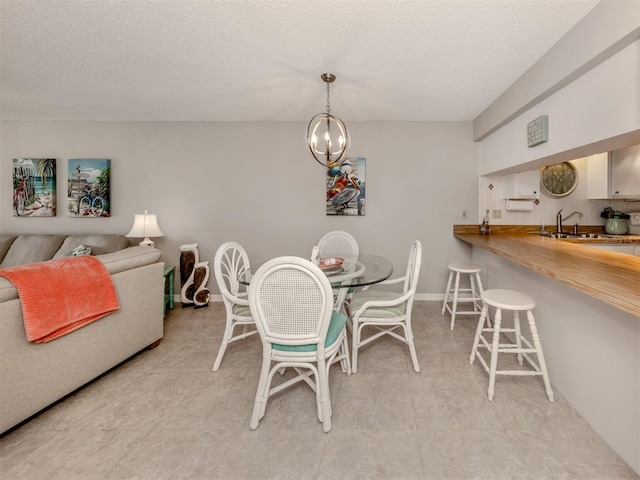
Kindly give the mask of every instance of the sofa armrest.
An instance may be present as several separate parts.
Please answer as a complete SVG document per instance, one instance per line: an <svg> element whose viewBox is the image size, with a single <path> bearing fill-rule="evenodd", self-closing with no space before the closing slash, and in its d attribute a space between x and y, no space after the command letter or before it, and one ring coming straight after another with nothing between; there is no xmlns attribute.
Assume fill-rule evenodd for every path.
<svg viewBox="0 0 640 480"><path fill-rule="evenodd" d="M158 262L161 254L160 250L154 247L153 246L135 246L110 253L96 256L106 267L110 274L113 274L132 269L138 267Z"/></svg>

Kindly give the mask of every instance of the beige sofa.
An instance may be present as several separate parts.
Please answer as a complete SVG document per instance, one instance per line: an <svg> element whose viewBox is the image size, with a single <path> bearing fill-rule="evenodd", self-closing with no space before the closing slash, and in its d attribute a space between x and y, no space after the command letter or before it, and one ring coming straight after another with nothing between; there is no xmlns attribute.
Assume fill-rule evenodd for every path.
<svg viewBox="0 0 640 480"><path fill-rule="evenodd" d="M31 235L15 236L1 235L0 240L0 268L63 257L80 244L91 247L92 253L104 263L114 283L120 305L119 309L94 322L54 340L39 344L28 342L26 338L20 301L15 286L5 278L0 277L0 434L13 427L137 353L160 340L163 334L164 263L159 261L161 251L149 246L129 246L127 238L117 235L71 236L49 235Z"/></svg>

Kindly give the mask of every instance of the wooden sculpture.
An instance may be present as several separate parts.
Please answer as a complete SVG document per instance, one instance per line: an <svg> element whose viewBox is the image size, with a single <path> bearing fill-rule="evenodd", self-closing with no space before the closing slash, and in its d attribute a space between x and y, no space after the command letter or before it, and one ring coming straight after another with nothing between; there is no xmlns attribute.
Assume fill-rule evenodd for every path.
<svg viewBox="0 0 640 480"><path fill-rule="evenodd" d="M208 306L210 298L210 292L206 286L210 275L209 261L199 262L199 253L197 248L198 244L193 244L184 244L180 246L181 253L180 260L181 302L183 308L193 306L197 308Z"/></svg>
<svg viewBox="0 0 640 480"><path fill-rule="evenodd" d="M181 255L180 260L181 299L182 307L187 307L194 306L194 302L195 286L194 282L195 272L195 266L199 261L199 256L197 248L197 243L192 244L184 244L180 246Z"/></svg>
<svg viewBox="0 0 640 480"><path fill-rule="evenodd" d="M208 306L210 298L210 293L206 285L210 275L209 260L204 262L199 262L195 264L194 273L194 288L195 292L193 296L193 299L196 309Z"/></svg>

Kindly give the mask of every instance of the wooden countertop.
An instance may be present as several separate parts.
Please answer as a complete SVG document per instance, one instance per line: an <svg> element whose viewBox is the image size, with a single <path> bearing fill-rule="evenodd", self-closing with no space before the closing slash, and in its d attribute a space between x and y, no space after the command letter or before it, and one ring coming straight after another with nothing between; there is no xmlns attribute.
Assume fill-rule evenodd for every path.
<svg viewBox="0 0 640 480"><path fill-rule="evenodd" d="M455 237L469 244L492 252L524 267L558 281L640 318L640 257L596 248L588 248L587 243L607 243L640 244L640 235L628 235L607 239L579 239L574 241L547 237L526 232L535 232L536 226L492 226L492 233L488 235L480 235L478 225L454 225L453 232Z"/></svg>

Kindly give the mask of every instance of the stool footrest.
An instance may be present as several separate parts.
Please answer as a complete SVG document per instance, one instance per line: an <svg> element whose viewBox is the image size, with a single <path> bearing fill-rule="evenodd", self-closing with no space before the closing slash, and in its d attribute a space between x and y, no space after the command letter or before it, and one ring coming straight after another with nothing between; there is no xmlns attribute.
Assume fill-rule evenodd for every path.
<svg viewBox="0 0 640 480"><path fill-rule="evenodd" d="M482 311L478 310L472 310L470 311L458 311L457 310L456 315L480 315ZM451 313L450 311L449 313Z"/></svg>
<svg viewBox="0 0 640 480"><path fill-rule="evenodd" d="M498 353L521 353L519 354L526 353L537 353L536 348L518 348L517 346L510 344L498 344ZM478 347L483 347L490 351L492 350L492 345L484 340L483 341L484 345L478 345Z"/></svg>
<svg viewBox="0 0 640 480"><path fill-rule="evenodd" d="M495 373L497 375L504 375L525 376L537 376L542 375L542 371L520 370L496 370Z"/></svg>

